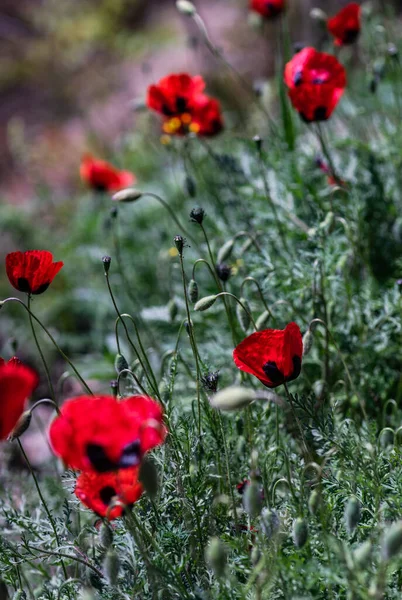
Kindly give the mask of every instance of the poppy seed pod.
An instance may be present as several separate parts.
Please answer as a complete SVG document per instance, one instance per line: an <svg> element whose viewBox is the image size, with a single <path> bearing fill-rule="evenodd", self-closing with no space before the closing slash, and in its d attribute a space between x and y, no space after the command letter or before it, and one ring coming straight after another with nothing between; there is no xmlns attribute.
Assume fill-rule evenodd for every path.
<svg viewBox="0 0 402 600"><path fill-rule="evenodd" d="M310 351L312 347L314 339L313 332L309 328L304 335L302 340L303 348L303 356L306 356Z"/></svg>
<svg viewBox="0 0 402 600"><path fill-rule="evenodd" d="M10 435L9 436L8 441L12 441L18 438L28 429L32 419L32 413L29 409L22 414Z"/></svg>
<svg viewBox="0 0 402 600"><path fill-rule="evenodd" d="M105 523L104 522L101 526L100 531L100 542L103 547L107 549L112 545L113 541L113 533L112 529L109 524Z"/></svg>
<svg viewBox="0 0 402 600"><path fill-rule="evenodd" d="M122 190L121 190L116 193L112 196L112 200L116 202L127 203L133 202L141 198L144 193L134 188L127 188Z"/></svg>
<svg viewBox="0 0 402 600"><path fill-rule="evenodd" d="M344 516L346 528L349 534L352 534L359 522L361 514L361 508L360 503L356 497L352 495L348 501L345 508Z"/></svg>
<svg viewBox="0 0 402 600"><path fill-rule="evenodd" d="M190 215L190 220L199 224L202 224L205 214L205 210L200 207L196 207L191 210Z"/></svg>
<svg viewBox="0 0 402 600"><path fill-rule="evenodd" d="M245 486L245 489L243 495L243 505L246 512L251 518L255 518L260 515L262 508L262 498L260 486L256 480L251 480L251 482Z"/></svg>
<svg viewBox="0 0 402 600"><path fill-rule="evenodd" d="M196 14L196 9L195 5L191 2L187 0L177 0L176 5L177 8L180 13L186 16L192 16Z"/></svg>
<svg viewBox="0 0 402 600"><path fill-rule="evenodd" d="M217 578L219 578L223 576L225 572L227 560L227 554L226 549L224 545L219 538L215 537L211 538L208 546L206 550L206 561L214 572Z"/></svg>
<svg viewBox="0 0 402 600"><path fill-rule="evenodd" d="M104 569L108 582L110 586L115 586L117 583L120 567L120 562L118 556L116 552L113 548L109 548L104 561Z"/></svg>
<svg viewBox="0 0 402 600"><path fill-rule="evenodd" d="M224 282L228 281L230 279L232 272L230 265L220 263L216 265L216 272L218 276L219 279Z"/></svg>
<svg viewBox="0 0 402 600"><path fill-rule="evenodd" d="M206 297L202 298L195 304L194 309L196 311L204 311L210 308L215 302L217 298L217 296L215 295L211 295Z"/></svg>
<svg viewBox="0 0 402 600"><path fill-rule="evenodd" d="M104 270L105 274L108 274L110 267L111 261L111 257L109 256L104 256L103 255L102 260L104 266Z"/></svg>
<svg viewBox="0 0 402 600"><path fill-rule="evenodd" d="M217 372L209 372L201 377L201 382L205 389L216 394L217 390L219 379L219 371L215 371Z"/></svg>
<svg viewBox="0 0 402 600"><path fill-rule="evenodd" d="M188 286L188 296L191 302L194 304L197 302L199 295L198 285L196 281L193 279L191 279Z"/></svg>
<svg viewBox="0 0 402 600"><path fill-rule="evenodd" d="M293 522L293 527L292 534L294 543L297 548L302 548L306 544L308 537L308 529L307 522L302 518L298 518Z"/></svg>
<svg viewBox="0 0 402 600"><path fill-rule="evenodd" d="M395 523L384 533L382 545L382 556L385 561L389 560L393 558L401 552L402 548L402 520Z"/></svg>
<svg viewBox="0 0 402 600"><path fill-rule="evenodd" d="M175 236L173 240L176 248L177 249L180 256L182 256L184 244L184 239L182 236L178 235L176 236Z"/></svg>
<svg viewBox="0 0 402 600"><path fill-rule="evenodd" d="M213 407L222 411L232 411L241 410L256 400L256 394L253 390L240 386L232 386L225 388L210 398L210 403Z"/></svg>
<svg viewBox="0 0 402 600"><path fill-rule="evenodd" d="M232 252L234 245L234 240L230 239L222 246L218 252L217 256L217 260L218 264L222 263L229 258Z"/></svg>
<svg viewBox="0 0 402 600"><path fill-rule="evenodd" d="M124 370L129 369L129 365L127 361L123 355L118 353L115 358L115 369L118 375L120 372Z"/></svg>
<svg viewBox="0 0 402 600"><path fill-rule="evenodd" d="M250 308L247 300L244 297L240 298L240 302L244 305L248 312L246 312L240 304L236 304L236 315L242 329L245 333L247 331L250 325L251 320L250 315Z"/></svg>

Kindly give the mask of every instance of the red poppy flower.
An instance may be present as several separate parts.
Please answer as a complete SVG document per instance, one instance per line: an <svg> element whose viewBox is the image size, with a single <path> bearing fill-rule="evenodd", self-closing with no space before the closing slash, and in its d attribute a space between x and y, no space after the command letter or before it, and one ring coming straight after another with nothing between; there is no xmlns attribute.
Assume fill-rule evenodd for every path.
<svg viewBox="0 0 402 600"><path fill-rule="evenodd" d="M184 72L180 74L173 74L161 79L157 85L152 85L148 88L147 99L147 106L165 117L163 129L165 133L177 135L184 135L190 132L206 136L216 135L224 127L219 102L203 93L205 83L201 76L192 77Z"/></svg>
<svg viewBox="0 0 402 600"><path fill-rule="evenodd" d="M134 396L120 401L111 396L81 396L66 401L61 409L61 413L52 423L50 429L50 440L54 451L69 467L85 471L107 472L138 465L144 453L162 443L166 435L166 429L163 423L162 406L148 396Z"/></svg>
<svg viewBox="0 0 402 600"><path fill-rule="evenodd" d="M64 262L53 262L53 257L52 252L36 250L22 252L13 252L6 255L6 271L10 282L13 287L22 292L37 295L43 293L48 287L63 266Z"/></svg>
<svg viewBox="0 0 402 600"><path fill-rule="evenodd" d="M327 120L330 116L338 103L346 86L346 76L345 69L334 56L316 51L313 47L306 47L295 55L285 68L285 82L289 89L288 93L294 108L299 112L301 117L307 122Z"/></svg>
<svg viewBox="0 0 402 600"><path fill-rule="evenodd" d="M7 364L1 358L0 371L0 439L3 440L7 438L13 430L25 409L26 401L36 386L38 381L37 375L31 369L20 363L17 364L13 358Z"/></svg>
<svg viewBox="0 0 402 600"><path fill-rule="evenodd" d="M113 500L117 500L126 506L130 506L138 500L143 492L143 488L138 479L139 467L132 467L125 469L121 469L115 472L98 474L98 473L85 472L80 474L76 481L75 494L82 503L101 517L106 517L110 520L116 519L122 515L124 511L124 507L117 505L109 510L109 506L112 504Z"/></svg>
<svg viewBox="0 0 402 600"><path fill-rule="evenodd" d="M355 42L361 30L360 17L361 9L358 3L350 3L342 9L339 13L327 21L327 27L329 31L335 38L335 45L339 46L351 44Z"/></svg>
<svg viewBox="0 0 402 600"><path fill-rule="evenodd" d="M238 368L257 377L264 385L270 388L274 388L286 382L296 379L300 373L303 347L301 333L297 324L292 322L283 330L269 329L251 334L236 347L233 353L234 362Z"/></svg>
<svg viewBox="0 0 402 600"><path fill-rule="evenodd" d="M253 11L258 13L265 18L270 19L275 18L284 11L285 7L285 0L250 0L250 9Z"/></svg>
<svg viewBox="0 0 402 600"><path fill-rule="evenodd" d="M104 160L96 159L87 153L82 159L80 169L81 178L88 186L97 191L103 191L112 192L121 190L135 183L136 179L133 173L126 171L120 171Z"/></svg>

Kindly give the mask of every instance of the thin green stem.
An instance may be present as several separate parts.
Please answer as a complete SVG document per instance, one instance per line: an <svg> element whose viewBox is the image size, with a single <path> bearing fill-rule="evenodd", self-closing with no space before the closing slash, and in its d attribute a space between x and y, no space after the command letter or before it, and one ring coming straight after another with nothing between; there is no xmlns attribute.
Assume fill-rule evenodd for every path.
<svg viewBox="0 0 402 600"><path fill-rule="evenodd" d="M229 490L230 495L232 503L234 516L235 526L236 532L238 532L238 524L237 509L236 504L232 482L231 478L229 457L227 445L225 432L223 427L222 418L220 413L218 413L218 418L223 442L225 459Z"/></svg>
<svg viewBox="0 0 402 600"><path fill-rule="evenodd" d="M252 315L245 305L243 304L239 298L233 294L229 292L223 291L216 295L217 298L223 296L227 296L231 297L236 300L236 301L242 308L246 313L250 319L254 327L255 331L257 331L257 327Z"/></svg>
<svg viewBox="0 0 402 600"><path fill-rule="evenodd" d="M292 397L288 389L286 382L283 383L287 398L300 433L302 442L304 449L305 454L309 457L309 460L311 460L311 454L308 448L306 441L301 423L297 415L294 405Z"/></svg>
<svg viewBox="0 0 402 600"><path fill-rule="evenodd" d="M45 358L40 346L35 330L32 316L31 307L31 298L32 300L31 294L28 294L27 304L29 321L32 333L36 346L41 358L46 374L51 396L53 401L56 406L57 404L56 397L49 369Z"/></svg>
<svg viewBox="0 0 402 600"><path fill-rule="evenodd" d="M187 237L189 239L197 246L197 241L193 237L180 222L176 216L174 212L167 202L157 194L150 192L144 192L142 196L148 196L153 198L160 202L169 213L175 223L179 228Z"/></svg>

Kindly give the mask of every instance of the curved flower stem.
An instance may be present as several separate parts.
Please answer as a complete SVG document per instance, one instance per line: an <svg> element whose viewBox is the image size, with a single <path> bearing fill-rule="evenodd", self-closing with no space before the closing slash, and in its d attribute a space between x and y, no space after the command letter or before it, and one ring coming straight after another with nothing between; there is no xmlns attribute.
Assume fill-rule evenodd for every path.
<svg viewBox="0 0 402 600"><path fill-rule="evenodd" d="M30 412L32 413L38 406L46 403L47 404L51 404L59 415L60 415L60 410L58 406L52 399L45 398L38 401L30 408Z"/></svg>
<svg viewBox="0 0 402 600"><path fill-rule="evenodd" d="M148 196L153 198L160 202L169 213L175 223L179 228L187 237L189 239L197 246L197 242L189 232L185 229L176 216L174 212L167 202L157 194L152 192L143 192L142 196Z"/></svg>
<svg viewBox="0 0 402 600"><path fill-rule="evenodd" d="M66 354L62 350L48 330L41 322L32 312L24 302L18 298L14 297L10 297L0 302L0 308L5 304L12 301L17 302L27 311L34 321L36 321L47 335L57 350L61 355L65 361L69 364L73 371L84 387L89 394L93 395L93 393L87 384Z"/></svg>
<svg viewBox="0 0 402 600"><path fill-rule="evenodd" d="M28 457L26 454L21 442L20 439L17 439L18 444L21 451L31 474L33 478L37 491L46 513L54 533L58 548L60 547L60 542L57 531L55 522L45 500L43 496L37 479ZM61 559L61 563L65 579L69 578L68 577L66 567L62 558Z"/></svg>
<svg viewBox="0 0 402 600"><path fill-rule="evenodd" d="M323 153L328 162L328 165L332 176L338 185L342 185L342 180L338 176L333 162L332 157L325 140L324 132L319 121L316 124L316 130L318 139Z"/></svg>
<svg viewBox="0 0 402 600"><path fill-rule="evenodd" d="M306 456L308 456L310 461L312 461L311 453L310 452L307 445L302 426L295 409L292 397L288 389L286 382L283 383L283 384L289 404L291 408L292 413L298 426L305 452Z"/></svg>
<svg viewBox="0 0 402 600"><path fill-rule="evenodd" d="M192 270L192 279L195 279L195 273L197 264L204 263L208 268L208 269L214 280L215 283L216 281L216 277L214 272L210 264L205 259L199 258L201 259L198 259L194 262Z"/></svg>
<svg viewBox="0 0 402 600"><path fill-rule="evenodd" d="M226 292L221 292L215 296L217 297L217 298L221 296L229 296L235 299L236 301L242 308L246 313L250 319L254 327L255 331L257 331L257 327L253 317L249 310L248 310L238 297L233 294L225 291Z"/></svg>
<svg viewBox="0 0 402 600"><path fill-rule="evenodd" d="M52 399L55 405L57 404L56 396L51 378L50 372L45 358L42 351L36 334L32 317L31 308L31 301L32 297L29 293L27 303L29 321L32 333L37 349L39 353L45 370Z"/></svg>
<svg viewBox="0 0 402 600"><path fill-rule="evenodd" d="M240 231L233 236L233 241L234 241L242 237L244 237L248 238L251 244L255 246L256 249L262 257L264 257L264 253L258 241L258 237L261 236L262 232L258 231L254 234L252 234L246 231Z"/></svg>
<svg viewBox="0 0 402 600"><path fill-rule="evenodd" d="M69 555L64 553L48 551L42 548L35 547L29 546L30 549L41 553L46 555L59 557L62 558L67 558L71 560L75 561L81 564L94 571L101 579L105 578L104 574L94 565L84 559Z"/></svg>
<svg viewBox="0 0 402 600"><path fill-rule="evenodd" d="M269 307L265 299L260 285L258 281L253 277L249 276L244 279L241 285L241 296L243 293L243 289L244 285L248 282L251 282L255 284L258 290L258 293L266 311L268 312L271 318L275 323L275 319L276 320Z"/></svg>
<svg viewBox="0 0 402 600"><path fill-rule="evenodd" d="M142 393L146 394L146 391L141 384L138 378L135 374L131 369L123 369L123 370L119 372L117 379L117 387L119 394L120 392L119 388L120 384L120 380L123 375L128 374L131 376Z"/></svg>

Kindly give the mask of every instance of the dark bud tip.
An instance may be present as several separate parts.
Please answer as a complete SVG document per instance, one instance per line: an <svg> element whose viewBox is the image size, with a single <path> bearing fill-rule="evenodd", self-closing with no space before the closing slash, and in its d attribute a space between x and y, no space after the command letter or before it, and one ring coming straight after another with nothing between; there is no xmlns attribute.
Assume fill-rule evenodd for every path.
<svg viewBox="0 0 402 600"><path fill-rule="evenodd" d="M232 272L231 268L229 265L225 264L219 264L217 265L216 266L216 272L220 280L224 282L228 281L231 276Z"/></svg>
<svg viewBox="0 0 402 600"><path fill-rule="evenodd" d="M173 241L174 241L175 246L181 256L182 256L184 245L185 240L184 239L182 236L178 235L176 236L175 236Z"/></svg>
<svg viewBox="0 0 402 600"><path fill-rule="evenodd" d="M111 261L111 257L109 256L104 256L103 255L102 260L104 267L105 274L107 274L109 272Z"/></svg>
<svg viewBox="0 0 402 600"><path fill-rule="evenodd" d="M199 224L202 224L205 214L205 210L200 207L196 207L191 210L190 215L190 220Z"/></svg>
<svg viewBox="0 0 402 600"><path fill-rule="evenodd" d="M205 375L201 377L201 382L205 390L209 391L213 393L216 393L217 391L219 379L219 371L214 371L216 372L209 372Z"/></svg>

